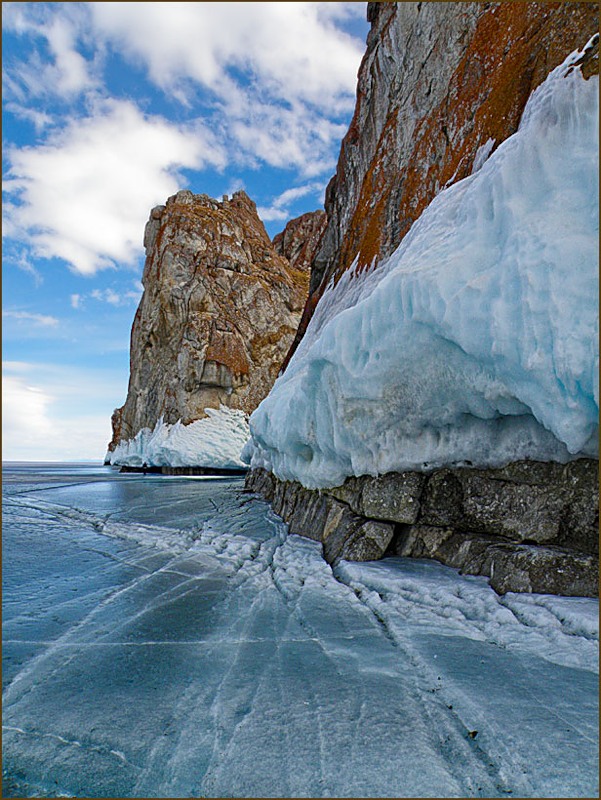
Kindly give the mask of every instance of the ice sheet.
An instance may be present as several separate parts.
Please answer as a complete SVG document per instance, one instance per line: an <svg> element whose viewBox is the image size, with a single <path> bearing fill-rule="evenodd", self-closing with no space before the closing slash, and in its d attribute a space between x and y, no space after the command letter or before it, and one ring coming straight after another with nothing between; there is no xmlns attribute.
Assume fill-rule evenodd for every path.
<svg viewBox="0 0 601 800"><path fill-rule="evenodd" d="M3 656L8 667L4 697L4 796L257 797L592 797L597 791L598 604L592 599L507 595L500 599L482 578L465 577L437 563L393 558L371 564L341 563L333 573L315 542L291 535L266 504L242 492L242 480L196 480L119 474L107 467L97 473L5 475Z"/></svg>

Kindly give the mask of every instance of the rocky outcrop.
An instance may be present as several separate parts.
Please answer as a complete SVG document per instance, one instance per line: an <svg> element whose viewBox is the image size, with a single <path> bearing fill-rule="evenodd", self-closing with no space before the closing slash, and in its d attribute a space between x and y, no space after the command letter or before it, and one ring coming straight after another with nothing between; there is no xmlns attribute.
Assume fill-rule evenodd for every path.
<svg viewBox="0 0 601 800"><path fill-rule="evenodd" d="M341 147L337 170L326 191L327 224L312 266L309 297L285 367L303 335L327 284L338 279L357 260L359 270L374 268L394 251L414 222L441 190L475 172L496 148L517 130L528 96L572 52L589 43L578 65L586 79L598 71L598 4L579 3L433 3L368 3L369 37L359 73L355 113ZM498 469L451 468L350 478L340 487L312 491L257 468L246 477L247 490L261 493L295 533L321 541L327 561L375 559L386 554L433 558L471 574L486 575L497 592L521 591L594 596L598 591L598 461L583 458L568 464L517 462Z"/></svg>
<svg viewBox="0 0 601 800"><path fill-rule="evenodd" d="M469 175L501 142L516 131L528 96L568 54L584 45L598 30L598 4L523 2L501 3L459 3L404 2L368 4L368 18L371 23L366 52L359 71L355 114L342 144L336 173L328 185L325 203L327 226L312 268L310 292L293 349L297 345L329 280L347 270L357 256L360 267L366 267L389 256L427 205L441 189ZM585 77L598 69L598 44L587 56L582 68Z"/></svg>
<svg viewBox="0 0 601 800"><path fill-rule="evenodd" d="M307 293L309 277L306 268L293 267L272 245L252 201L242 190L222 202L184 190L169 198L166 205L153 208L145 230L144 243L147 255L143 275L144 293L134 319L131 337L129 390L125 404L113 413L113 439L108 449L112 451L121 440L131 439L144 427L152 428L161 416L168 425L181 420L185 425L205 416L204 408L216 408L221 404L250 414L271 388L296 329Z"/></svg>
<svg viewBox="0 0 601 800"><path fill-rule="evenodd" d="M288 222L283 231L274 237L272 243L277 252L288 260L291 265L298 269L309 271L322 240L327 221L325 211L321 210L306 213Z"/></svg>
<svg viewBox="0 0 601 800"><path fill-rule="evenodd" d="M503 468L482 470L466 468L440 469L427 473L407 472L347 479L342 486L323 490L307 490L300 483L280 481L265 470L255 470L247 475L246 488L265 497L289 526L290 532L322 541L325 559L331 563L339 559L359 561L377 559L386 554L435 559L468 574L486 575L497 592L520 591L596 597L598 590L598 461L591 459L581 459L566 464L520 461Z"/></svg>

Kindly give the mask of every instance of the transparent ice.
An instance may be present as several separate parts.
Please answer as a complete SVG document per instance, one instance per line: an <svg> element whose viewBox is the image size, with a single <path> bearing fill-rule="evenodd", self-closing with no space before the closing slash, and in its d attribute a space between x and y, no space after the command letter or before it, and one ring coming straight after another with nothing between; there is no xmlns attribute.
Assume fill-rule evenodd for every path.
<svg viewBox="0 0 601 800"><path fill-rule="evenodd" d="M5 467L3 567L4 796L219 797L589 797L597 796L598 688L598 602L592 599L509 594L499 598L483 578L467 577L434 562L393 558L366 564L325 564L318 543L291 535L263 501L242 492L242 480L121 475L108 467Z"/></svg>

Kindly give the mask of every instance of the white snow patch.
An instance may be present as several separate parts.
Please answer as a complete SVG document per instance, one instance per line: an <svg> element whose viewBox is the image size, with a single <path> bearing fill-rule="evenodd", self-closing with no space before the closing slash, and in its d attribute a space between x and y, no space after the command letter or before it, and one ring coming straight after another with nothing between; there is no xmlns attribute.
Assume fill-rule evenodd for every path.
<svg viewBox="0 0 601 800"><path fill-rule="evenodd" d="M220 468L240 468L246 466L240 458L240 453L250 435L247 416L243 411L232 409L221 405L219 409L205 408L206 417L184 426L180 421L172 425L165 423L161 417L153 430L144 427L133 439L121 442L112 453L106 453L111 465L141 466L145 463L149 466L198 466Z"/></svg>
<svg viewBox="0 0 601 800"><path fill-rule="evenodd" d="M394 254L374 272L348 273L324 294L305 336L288 367L250 419L253 441L243 453L252 466L272 470L280 479L296 479L309 488L337 485L350 475L374 474L471 462L475 466L498 466L520 458L561 461L598 453L598 77L585 80L578 69L568 70L578 53L574 53L531 95L518 132L501 144L474 174L441 192L419 218Z"/></svg>

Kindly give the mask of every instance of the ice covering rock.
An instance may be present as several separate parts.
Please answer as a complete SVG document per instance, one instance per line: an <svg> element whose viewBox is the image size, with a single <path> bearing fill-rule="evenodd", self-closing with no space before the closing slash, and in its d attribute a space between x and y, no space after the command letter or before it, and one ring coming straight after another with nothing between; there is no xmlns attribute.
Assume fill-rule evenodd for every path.
<svg viewBox="0 0 601 800"><path fill-rule="evenodd" d="M297 480L307 487L335 486L348 476L452 465L497 466L519 459L567 461L576 456L597 454L598 416L598 77L585 78L575 64L583 55L577 51L555 70L529 99L518 132L502 143L477 172L438 194L385 265L368 274L348 273L325 294L290 365L249 421L254 440L243 456L284 480Z"/></svg>
<svg viewBox="0 0 601 800"><path fill-rule="evenodd" d="M358 256L360 268L390 256L412 225L441 189L468 176L489 152L516 131L528 96L565 57L599 31L598 3L510 2L509 3L435 2L368 3L368 19L371 23L365 55L359 70L355 113L341 147L336 173L327 188L325 202L328 224L312 269L310 293L293 348L298 343L329 280L347 270ZM598 47L585 56L582 71L587 77L598 69Z"/></svg>
<svg viewBox="0 0 601 800"><path fill-rule="evenodd" d="M309 284L307 272L294 267L274 249L252 201L242 190L220 203L209 197L182 190L152 211L145 232L146 261L143 276L144 292L132 326L130 379L126 403L113 414L113 439L108 449L113 450L122 442L134 439L143 428L154 429L160 418L169 426L181 421L176 452L183 453L181 437L192 430L189 424L205 416L205 409L222 406L250 413L270 390L296 329ZM195 432L189 451L198 453L198 443ZM134 453L140 447L140 440L131 446Z"/></svg>
<svg viewBox="0 0 601 800"><path fill-rule="evenodd" d="M185 426L180 420L171 426L160 417L153 430L144 427L133 439L121 441L114 450L107 453L106 462L115 465L139 467L143 465L181 467L197 465L207 467L226 469L240 468L246 466L240 459L240 453L250 435L246 413L220 405L219 409L205 408L206 416Z"/></svg>

